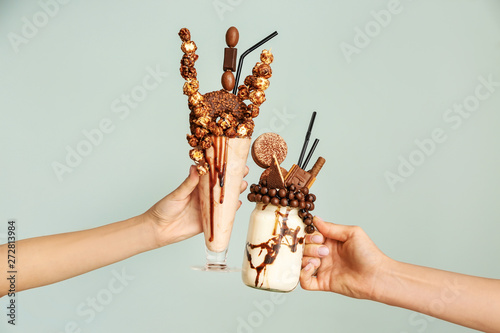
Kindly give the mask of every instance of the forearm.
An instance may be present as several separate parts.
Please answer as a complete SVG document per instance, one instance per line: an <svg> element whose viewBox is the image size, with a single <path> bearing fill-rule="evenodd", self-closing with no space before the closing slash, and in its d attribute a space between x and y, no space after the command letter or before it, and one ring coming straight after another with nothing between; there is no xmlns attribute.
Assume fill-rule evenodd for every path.
<svg viewBox="0 0 500 333"><path fill-rule="evenodd" d="M487 332L500 332L500 280L476 277L393 261L384 270L381 276L376 279L381 282L373 295L373 299L386 304L405 308L429 315L461 325Z"/></svg>
<svg viewBox="0 0 500 333"><path fill-rule="evenodd" d="M16 283L16 290L20 291L58 282L84 273L119 261L145 251L155 248L155 240L152 225L139 216L127 220L92 229L48 236L34 238L18 241L16 245L16 266L18 273L18 279ZM5 295L7 289L6 279L0 279L0 296ZM7 247L3 244L0 248L0 258L7 258ZM3 272L7 271L5 259L0 264Z"/></svg>

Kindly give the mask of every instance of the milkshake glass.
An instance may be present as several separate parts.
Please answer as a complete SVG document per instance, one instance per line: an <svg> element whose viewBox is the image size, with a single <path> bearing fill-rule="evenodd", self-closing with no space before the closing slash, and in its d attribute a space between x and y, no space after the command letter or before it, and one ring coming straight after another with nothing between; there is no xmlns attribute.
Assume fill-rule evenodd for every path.
<svg viewBox="0 0 500 333"><path fill-rule="evenodd" d="M299 208L292 208L288 206L276 206L272 204L257 203L255 208L251 214L242 268L242 280L249 287L271 291L282 292L289 292L295 289L299 281L304 244L305 232L305 225L302 219L298 216Z"/></svg>
<svg viewBox="0 0 500 333"><path fill-rule="evenodd" d="M251 138L229 138L221 136L213 136L213 146L205 151L209 169L208 173L202 176L198 185L202 223L205 240L207 263L201 270L229 271L226 264L228 246L236 212L239 206L240 187L244 176L247 158L249 151Z"/></svg>

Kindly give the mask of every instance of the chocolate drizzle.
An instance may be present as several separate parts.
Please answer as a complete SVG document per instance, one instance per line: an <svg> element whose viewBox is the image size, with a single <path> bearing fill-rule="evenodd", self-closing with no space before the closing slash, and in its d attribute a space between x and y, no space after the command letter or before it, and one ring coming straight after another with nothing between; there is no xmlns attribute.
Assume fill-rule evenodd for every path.
<svg viewBox="0 0 500 333"><path fill-rule="evenodd" d="M209 242L214 241L214 207L215 203L214 198L214 189L217 183L217 179L219 180L220 192L219 203L223 204L224 200L225 190L224 184L225 180L228 152L228 137L218 136L213 138L213 146L214 156L213 160L207 158L210 166L209 173L210 195L210 235Z"/></svg>
<svg viewBox="0 0 500 333"><path fill-rule="evenodd" d="M247 241L246 248L246 254L250 267L256 270L255 286L259 288L259 279L262 272L265 272L267 266L273 264L277 257L282 244L289 247L291 252L296 252L298 244L303 244L304 240L304 237L298 237L298 234L301 229L300 225L295 229L289 228L287 224L289 213L291 209L290 207L286 207L286 213L280 213L281 206L278 206L275 212L275 224L273 232L273 237L266 242L258 244L251 244ZM252 263L252 256L250 253L249 249L260 248L259 257L265 249L266 253L263 261L260 265L256 266ZM279 226L279 234L276 233ZM263 285L263 281L260 284L261 287Z"/></svg>

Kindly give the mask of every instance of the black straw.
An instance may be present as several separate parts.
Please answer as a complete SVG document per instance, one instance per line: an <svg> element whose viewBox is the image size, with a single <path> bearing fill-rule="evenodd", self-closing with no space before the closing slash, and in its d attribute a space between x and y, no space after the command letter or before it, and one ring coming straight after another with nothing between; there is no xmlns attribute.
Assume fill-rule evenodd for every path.
<svg viewBox="0 0 500 333"><path fill-rule="evenodd" d="M247 50L241 55L239 59L238 66L235 79L235 85L232 93L235 94L237 93L237 89L242 67L243 61L246 56L247 55L271 39L278 35L277 31L275 31Z"/></svg>
<svg viewBox="0 0 500 333"><path fill-rule="evenodd" d="M300 167L301 167L302 161L304 157L304 155L306 151L309 140L314 123L316 115L316 111L314 111L311 117L311 118L308 129L302 149L297 165Z"/></svg>
<svg viewBox="0 0 500 333"><path fill-rule="evenodd" d="M315 140L312 146L310 151L309 152L303 165L301 168L304 170L306 169L307 165L313 154L315 150L318 143L319 143L319 139L315 139Z"/></svg>

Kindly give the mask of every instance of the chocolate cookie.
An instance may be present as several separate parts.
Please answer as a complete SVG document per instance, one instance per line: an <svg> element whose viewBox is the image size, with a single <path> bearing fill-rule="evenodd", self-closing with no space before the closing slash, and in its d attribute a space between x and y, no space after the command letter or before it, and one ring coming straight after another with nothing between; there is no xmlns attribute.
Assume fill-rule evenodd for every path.
<svg viewBox="0 0 500 333"><path fill-rule="evenodd" d="M254 141L251 151L252 157L256 164L262 168L267 169L272 165L273 161L273 154L275 154L280 165L285 159L287 155L287 145L282 137L275 133L268 132L261 135Z"/></svg>

